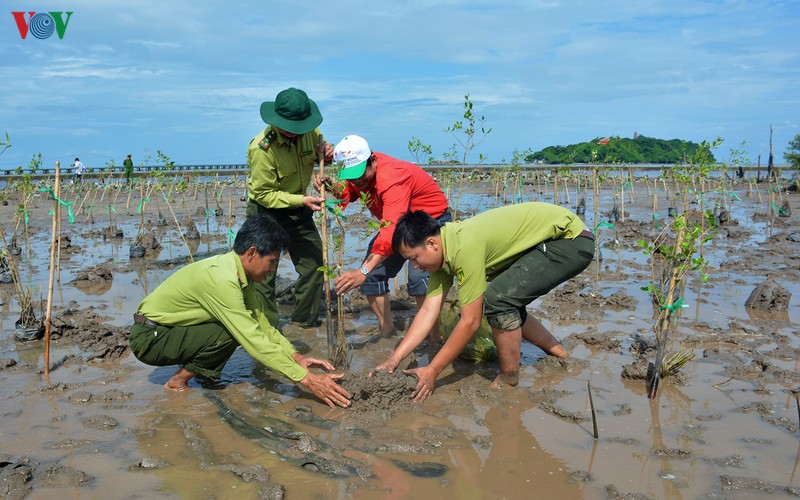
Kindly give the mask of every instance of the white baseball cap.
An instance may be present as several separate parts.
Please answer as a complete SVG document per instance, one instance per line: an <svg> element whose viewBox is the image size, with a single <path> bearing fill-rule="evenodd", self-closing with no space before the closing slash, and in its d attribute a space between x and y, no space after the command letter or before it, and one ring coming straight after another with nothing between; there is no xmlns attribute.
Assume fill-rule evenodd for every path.
<svg viewBox="0 0 800 500"><path fill-rule="evenodd" d="M347 135L335 146L334 153L334 162L339 163L343 163L343 167L339 174L339 178L343 180L351 180L360 178L365 172L367 162L372 153L368 144L364 138L356 135Z"/></svg>

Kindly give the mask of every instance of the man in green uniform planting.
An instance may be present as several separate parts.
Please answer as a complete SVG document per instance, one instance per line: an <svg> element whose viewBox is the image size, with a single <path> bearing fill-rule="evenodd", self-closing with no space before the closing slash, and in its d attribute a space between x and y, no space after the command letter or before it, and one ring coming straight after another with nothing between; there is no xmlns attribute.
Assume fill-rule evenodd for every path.
<svg viewBox="0 0 800 500"><path fill-rule="evenodd" d="M323 198L305 194L313 176L314 166L319 154L318 145L323 143L322 152L327 162L333 158L333 147L323 141L321 132L317 128L324 120L316 104L300 89L288 88L277 94L275 101L262 102L260 109L262 120L269 125L250 141L247 155L249 167L247 217L262 214L270 215L285 229L291 239L289 255L299 276L295 284L296 303L290 319L306 326L318 326L324 275L317 269L323 265L321 238L312 217L314 212L321 210ZM266 315L274 327L278 325L278 313L275 298L275 276L271 275L268 280L257 285L266 303Z"/></svg>
<svg viewBox="0 0 800 500"><path fill-rule="evenodd" d="M419 378L413 396L416 401L422 401L432 393L439 373L455 359L476 332L484 313L491 328L499 359L500 373L491 385L518 384L521 343L523 338L552 356L565 357L570 354L537 319L527 313L526 305L583 271L594 258L594 237L578 217L567 209L546 203L524 203L490 210L466 220L442 225L423 211L407 212L399 220L393 236L393 248L416 267L431 272L426 298L404 338L387 361L375 367L391 372L423 341L438 318L455 277L457 281L460 318L444 345L427 366L403 371Z"/></svg>
<svg viewBox="0 0 800 500"><path fill-rule="evenodd" d="M280 256L290 243L288 234L269 216L257 216L246 219L234 240L233 251L190 264L174 273L141 302L135 315L130 335L130 349L141 362L154 366L183 365L165 384L166 390L181 391L188 389L188 382L196 376L217 378L237 347L241 345L256 361L304 386L329 406L349 406L350 394L336 382L343 375L311 373L308 369L315 365L329 372L335 369L328 361L301 355L267 320L255 283L263 281L277 269Z"/></svg>

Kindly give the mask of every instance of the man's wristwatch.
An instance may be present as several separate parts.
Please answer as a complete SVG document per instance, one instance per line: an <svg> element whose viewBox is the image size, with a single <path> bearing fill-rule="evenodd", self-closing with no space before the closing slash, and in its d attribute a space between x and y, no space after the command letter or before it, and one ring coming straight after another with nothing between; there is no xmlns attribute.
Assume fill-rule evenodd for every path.
<svg viewBox="0 0 800 500"><path fill-rule="evenodd" d="M365 276L367 276L369 272L369 271L366 267L362 265L359 269L360 272Z"/></svg>

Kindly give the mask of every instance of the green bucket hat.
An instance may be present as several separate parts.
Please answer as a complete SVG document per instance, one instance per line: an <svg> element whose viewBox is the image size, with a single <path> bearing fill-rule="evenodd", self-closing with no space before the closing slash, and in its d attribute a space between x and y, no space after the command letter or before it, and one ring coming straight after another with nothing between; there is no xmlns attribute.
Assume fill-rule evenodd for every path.
<svg viewBox="0 0 800 500"><path fill-rule="evenodd" d="M300 135L312 131L322 123L323 118L315 102L309 98L304 91L296 88L288 88L278 93L275 100L262 102L260 109L260 113L264 122L275 126L288 132Z"/></svg>

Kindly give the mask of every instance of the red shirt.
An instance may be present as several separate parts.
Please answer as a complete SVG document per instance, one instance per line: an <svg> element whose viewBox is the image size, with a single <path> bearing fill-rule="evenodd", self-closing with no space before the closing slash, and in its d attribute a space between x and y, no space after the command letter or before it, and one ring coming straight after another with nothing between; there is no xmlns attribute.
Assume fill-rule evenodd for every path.
<svg viewBox="0 0 800 500"><path fill-rule="evenodd" d="M417 165L391 157L381 153L374 152L377 162L376 174L367 192L371 201L369 209L382 223L386 221L392 223L381 228L372 248L373 253L387 256L394 254L391 245L396 222L404 212L422 210L435 218L440 217L448 207L446 197L432 177ZM342 194L343 206L361 198L356 186L349 181L345 181L345 187Z"/></svg>

